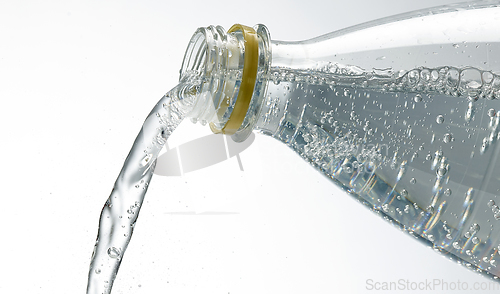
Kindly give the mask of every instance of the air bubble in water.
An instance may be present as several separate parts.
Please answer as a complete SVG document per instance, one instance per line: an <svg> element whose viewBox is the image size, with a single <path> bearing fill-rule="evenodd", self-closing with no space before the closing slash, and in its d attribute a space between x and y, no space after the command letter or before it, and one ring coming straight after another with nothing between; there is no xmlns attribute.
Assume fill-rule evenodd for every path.
<svg viewBox="0 0 500 294"><path fill-rule="evenodd" d="M419 71L417 70L412 70L408 73L407 77L410 84L414 84L418 83L419 79Z"/></svg>
<svg viewBox="0 0 500 294"><path fill-rule="evenodd" d="M111 248L108 248L107 252L109 257L114 258L119 258L121 253L120 250L114 247L109 247Z"/></svg>
<svg viewBox="0 0 500 294"><path fill-rule="evenodd" d="M480 226L476 223L475 223L473 224L472 224L469 230L473 233L475 233L479 231L480 230Z"/></svg>
<svg viewBox="0 0 500 294"><path fill-rule="evenodd" d="M479 239L478 237L473 237L471 240L472 243L474 244L478 244L480 240Z"/></svg>
<svg viewBox="0 0 500 294"><path fill-rule="evenodd" d="M408 195L408 193L406 189L403 189L400 194L402 195L400 196L407 197Z"/></svg>
<svg viewBox="0 0 500 294"><path fill-rule="evenodd" d="M468 107L466 112L465 117L466 122L470 122L472 119L474 115L475 111L474 103L473 102L469 102Z"/></svg>
<svg viewBox="0 0 500 294"><path fill-rule="evenodd" d="M434 207L432 206L428 206L426 209L426 211L430 213L431 214L435 213L434 212Z"/></svg>
<svg viewBox="0 0 500 294"><path fill-rule="evenodd" d="M152 156L152 154L146 154L142 160L141 159L140 166L143 167L149 164L151 159L152 159L153 154Z"/></svg>
<svg viewBox="0 0 500 294"><path fill-rule="evenodd" d="M436 171L436 172L439 177L443 177L447 172L447 168L442 166L440 166Z"/></svg>
<svg viewBox="0 0 500 294"><path fill-rule="evenodd" d="M438 124L442 124L444 121L444 116L442 115L438 115L436 119L436 121Z"/></svg>
<svg viewBox="0 0 500 294"><path fill-rule="evenodd" d="M451 142L453 138L451 134L450 133L446 133L443 138L443 142L445 143L449 143Z"/></svg>
<svg viewBox="0 0 500 294"><path fill-rule="evenodd" d="M353 172L353 171L352 167L350 163L347 163L342 166L345 172L349 174Z"/></svg>

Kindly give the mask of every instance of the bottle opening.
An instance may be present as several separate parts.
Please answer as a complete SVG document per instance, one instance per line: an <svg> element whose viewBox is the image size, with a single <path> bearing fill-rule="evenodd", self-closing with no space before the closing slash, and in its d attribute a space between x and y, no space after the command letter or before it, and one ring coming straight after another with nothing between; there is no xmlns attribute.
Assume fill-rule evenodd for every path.
<svg viewBox="0 0 500 294"><path fill-rule="evenodd" d="M189 43L180 73L181 80L190 75L196 75L201 78L200 95L192 112L188 115L194 123L199 122L203 125L209 123L212 132L230 135L234 141L240 142L246 139L250 134L260 111L262 102L266 87L265 78L270 67L271 56L269 36L266 26L258 25L253 28L236 23L227 33L221 26L213 27L199 28L194 34Z"/></svg>
<svg viewBox="0 0 500 294"><path fill-rule="evenodd" d="M226 124L219 130L214 123L209 124L214 133L222 133L228 135L233 135L241 126L248 110L255 86L258 63L258 40L256 32L253 28L238 24L234 24L227 33L240 32L243 34L244 42L244 63L240 87L233 110ZM224 106L230 104L230 100L222 104L220 109L219 107L219 112L225 112Z"/></svg>

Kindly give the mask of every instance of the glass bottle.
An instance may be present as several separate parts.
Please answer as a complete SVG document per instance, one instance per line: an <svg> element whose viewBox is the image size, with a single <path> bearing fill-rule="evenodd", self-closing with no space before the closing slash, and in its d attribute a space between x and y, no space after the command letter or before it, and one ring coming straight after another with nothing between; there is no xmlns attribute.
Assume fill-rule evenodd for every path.
<svg viewBox="0 0 500 294"><path fill-rule="evenodd" d="M266 26L258 25L253 28L235 24L227 33L222 27L198 28L189 43L181 70L181 76L196 75L203 77L199 97L190 116L193 122L208 123L214 132L230 135L234 141L241 142L254 130L282 141L336 184L387 220L434 248L467 266L494 278L500 276L500 197L500 166L497 162L500 116L500 41L497 30L500 25L500 1L482 1L436 8L404 14L360 25L301 42L272 41Z"/></svg>

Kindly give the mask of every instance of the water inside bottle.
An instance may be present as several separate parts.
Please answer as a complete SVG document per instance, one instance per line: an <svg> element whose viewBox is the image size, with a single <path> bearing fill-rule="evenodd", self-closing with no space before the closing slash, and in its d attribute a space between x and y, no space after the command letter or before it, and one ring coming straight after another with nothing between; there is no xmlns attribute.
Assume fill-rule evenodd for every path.
<svg viewBox="0 0 500 294"><path fill-rule="evenodd" d="M420 67L395 74L390 69L365 71L359 67L329 63L313 70L299 70L287 68L275 68L271 73L267 99L258 126L259 131L281 140L333 181L391 223L466 266L496 278L499 274L500 212L499 186L500 165L497 161L500 117L500 77L491 72L475 68L444 66L433 68Z"/></svg>
<svg viewBox="0 0 500 294"><path fill-rule="evenodd" d="M458 262L496 278L499 274L500 213L499 184L500 166L497 162L500 116L500 77L490 71L477 68L448 66L420 67L395 73L391 68L365 70L359 66L326 63L307 70L274 67L260 82L270 82L256 130L281 140L337 184L385 219ZM191 108L198 93L196 83L184 82L165 95L151 112L138 136L101 214L99 232L90 268L87 293L110 293L115 276L128 243L154 169L155 159L171 133Z"/></svg>
<svg viewBox="0 0 500 294"><path fill-rule="evenodd" d="M186 76L179 84L161 98L146 119L125 161L122 169L116 181L112 191L103 208L100 217L98 235L92 256L89 272L87 290L87 294L110 293L122 259L132 236L133 230L150 181L154 171L157 156L171 134L191 109L197 96L199 83L194 76Z"/></svg>

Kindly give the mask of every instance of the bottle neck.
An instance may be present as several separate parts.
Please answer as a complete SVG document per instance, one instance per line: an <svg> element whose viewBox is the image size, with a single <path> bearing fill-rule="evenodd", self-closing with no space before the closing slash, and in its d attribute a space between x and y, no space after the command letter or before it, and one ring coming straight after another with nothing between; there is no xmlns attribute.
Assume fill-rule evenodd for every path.
<svg viewBox="0 0 500 294"><path fill-rule="evenodd" d="M447 7L434 10L416 12L365 24L304 41L294 42L271 41L272 61L270 70L268 91L261 118L255 126L257 130L266 134L279 137L288 132L293 133L294 126L299 125L302 115L301 109L306 109L310 103L300 96L317 95L318 100L327 97L322 93L326 88L339 89L349 88L355 91L384 93L389 92L418 92L434 94L443 94L464 97L472 103L482 98L491 99L500 99L500 63L492 57L492 52L498 49L497 35L495 22L500 14L500 10L495 3L485 2L480 5ZM329 101L332 105L340 103L336 96L332 95ZM295 105L290 103L293 97ZM301 89L309 89L307 93ZM304 102L301 106L298 101Z"/></svg>
<svg viewBox="0 0 500 294"><path fill-rule="evenodd" d="M209 124L213 132L231 135L234 141L243 141L250 134L259 115L267 83L266 78L269 72L271 56L268 31L266 27L261 25L251 28L235 24L227 33L221 26L213 27L199 28L192 37L185 54L180 76L181 81L189 76L199 76L201 81L198 98L189 116L193 122L199 121L202 125Z"/></svg>
<svg viewBox="0 0 500 294"><path fill-rule="evenodd" d="M480 97L500 98L500 63L489 55L497 45L496 20L500 11L494 3L486 2L482 4L463 5L416 12L360 25L301 42L271 41L266 26L258 25L254 28L257 41L256 74L252 77L253 91L245 85L245 61L249 55L244 28L225 32L223 28L212 26L198 29L193 36L186 52L181 72L181 80L186 75L199 75L202 81L199 98L190 116L195 122L210 123L213 130L232 135L234 141L243 141L254 128L260 129L260 124L255 124L269 113L283 111L287 106L283 93L272 93L267 88L282 82L290 82L294 84L344 86L381 91L426 91L464 96L474 100ZM238 107L241 92L252 93L243 110ZM236 109L239 119L237 125L229 127L230 133L225 131ZM273 101L280 97L278 105Z"/></svg>

